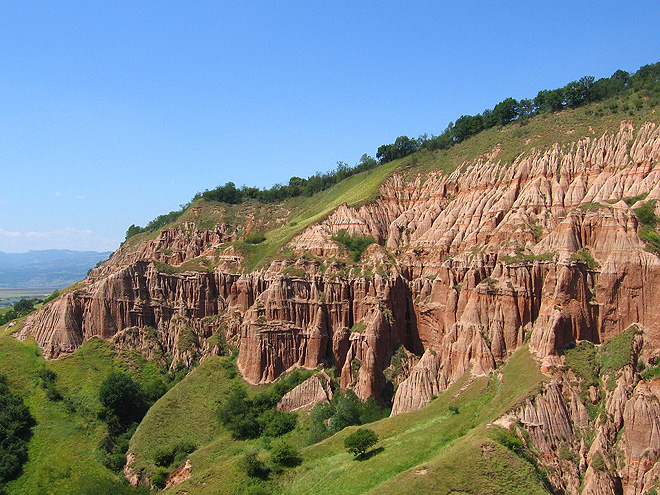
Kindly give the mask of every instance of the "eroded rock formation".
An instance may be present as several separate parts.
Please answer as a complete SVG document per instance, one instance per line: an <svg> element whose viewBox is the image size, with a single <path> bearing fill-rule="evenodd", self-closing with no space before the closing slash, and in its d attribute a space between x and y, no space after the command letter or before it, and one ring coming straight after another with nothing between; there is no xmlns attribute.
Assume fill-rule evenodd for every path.
<svg viewBox="0 0 660 495"><path fill-rule="evenodd" d="M78 287L29 318L18 337L33 336L50 359L73 350L92 335L114 340L117 344L188 365L231 344L239 346L238 367L250 383L269 382L293 367L333 366L343 388L353 388L359 397L389 401L387 386L398 385L393 401L393 415L421 407L465 372L484 374L491 372L527 341L547 372L563 364L562 350L574 341L604 342L636 323L644 332L639 357L646 362L660 353L660 259L646 249L638 234L638 221L630 197L647 202L660 199L660 130L650 123L636 130L625 121L618 132L519 155L512 164L485 157L459 165L451 174L433 173L409 178L395 173L382 184L378 200L357 209L343 204L324 220L301 231L285 247L289 254L250 274L236 269L241 256L227 244L236 239L235 228L222 224L206 231L190 223L162 231L157 238L143 242L135 251L120 250ZM531 442L549 457L563 444L581 460L576 464L553 463L567 493L576 492L582 465L586 494L608 487L614 492L643 493L657 477L657 398L655 385L635 385L632 370L629 381L624 373L607 397L610 419L595 426L567 382L557 381L517 413L520 421L530 433ZM356 265L329 259L347 258L344 247L331 239L342 229L350 235L371 235L375 240ZM384 375L398 346L422 358L413 366L395 370L396 384ZM625 468L619 469L611 450L612 438L624 423ZM579 430L595 427L599 433L588 449Z"/></svg>
<svg viewBox="0 0 660 495"><path fill-rule="evenodd" d="M278 409L288 412L292 412L300 410L311 410L316 404L329 402L333 396L331 385L331 379L323 370L307 379L284 395L277 405Z"/></svg>

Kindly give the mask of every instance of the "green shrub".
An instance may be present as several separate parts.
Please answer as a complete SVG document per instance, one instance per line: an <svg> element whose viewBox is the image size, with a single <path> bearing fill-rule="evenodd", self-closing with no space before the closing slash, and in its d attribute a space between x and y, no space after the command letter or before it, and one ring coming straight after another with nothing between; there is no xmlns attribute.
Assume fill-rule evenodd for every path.
<svg viewBox="0 0 660 495"><path fill-rule="evenodd" d="M280 443L273 447L270 454L270 460L274 465L284 467L294 467L298 465L302 462L302 458L297 450L292 446L286 443Z"/></svg>
<svg viewBox="0 0 660 495"><path fill-rule="evenodd" d="M52 294L46 297L43 301L44 305L45 304L59 297L60 293L58 290L55 290Z"/></svg>
<svg viewBox="0 0 660 495"><path fill-rule="evenodd" d="M332 434L330 430L327 426L327 422L334 412L334 406L329 403L320 403L315 406L310 413L309 418L309 427L307 440L309 444L314 444L326 438Z"/></svg>
<svg viewBox="0 0 660 495"><path fill-rule="evenodd" d="M46 396L48 400L55 401L59 401L63 399L63 397L60 393L55 387L56 373L48 368L45 367L40 369L37 373L38 380L40 385L46 392Z"/></svg>
<svg viewBox="0 0 660 495"><path fill-rule="evenodd" d="M239 439L255 438L259 436L260 431L255 412L252 407L252 402L247 398L247 394L244 388L240 387L236 387L227 397L218 409L217 413L220 423L228 429L234 438Z"/></svg>
<svg viewBox="0 0 660 495"><path fill-rule="evenodd" d="M652 200L644 203L639 207L633 210L641 224L646 225L651 227L655 227L658 222L658 218L655 213L655 205L656 201Z"/></svg>
<svg viewBox="0 0 660 495"><path fill-rule="evenodd" d="M317 404L314 409L310 412L309 421L308 443L315 443L348 426L366 424L389 416L390 409L380 407L376 401L370 398L366 403L361 401L352 390L348 390L344 393L336 393L331 402L323 404Z"/></svg>
<svg viewBox="0 0 660 495"><path fill-rule="evenodd" d="M103 463L107 468L117 473L121 472L126 462L126 453L128 450L129 442L137 427L137 422L131 426L124 430L119 429L112 431L106 436L102 442L101 447L105 452Z"/></svg>
<svg viewBox="0 0 660 495"><path fill-rule="evenodd" d="M247 235L245 239L245 242L249 244L259 244L265 241L266 237L262 234L254 233L250 233L252 234Z"/></svg>
<svg viewBox="0 0 660 495"><path fill-rule="evenodd" d="M595 471L603 471L605 468L605 463L603 458L600 452L596 452L593 457L592 459L591 466Z"/></svg>
<svg viewBox="0 0 660 495"><path fill-rule="evenodd" d="M515 250L515 256L507 256L509 255L502 256L502 260L506 263L510 264L526 262L527 263L532 263L535 261L548 261L553 259L555 255L555 252L548 252L537 255L530 253L525 253L524 248L519 246ZM460 292L460 287L454 287L458 292Z"/></svg>
<svg viewBox="0 0 660 495"><path fill-rule="evenodd" d="M153 377L144 381L142 385L142 389L144 398L149 404L153 404L168 391L168 387L160 377Z"/></svg>
<svg viewBox="0 0 660 495"><path fill-rule="evenodd" d="M174 458L173 453L171 449L158 449L154 454L154 465L161 467L167 467L172 463Z"/></svg>
<svg viewBox="0 0 660 495"><path fill-rule="evenodd" d="M154 464L159 467L168 468L174 465L178 465L191 453L195 451L197 447L194 442L187 440L182 440L169 447L157 450L154 455Z"/></svg>
<svg viewBox="0 0 660 495"><path fill-rule="evenodd" d="M494 429L494 439L500 444L513 452L520 457L524 457L526 452L526 448L522 441L513 430L501 428Z"/></svg>
<svg viewBox="0 0 660 495"><path fill-rule="evenodd" d="M282 274L287 276L299 278L306 278L307 274L307 273L304 269L294 266L287 266L283 271L282 269Z"/></svg>
<svg viewBox="0 0 660 495"><path fill-rule="evenodd" d="M584 387L588 387L597 384L599 379L600 366L596 347L589 342L581 342L579 345L565 350L566 366L572 370L578 378L582 380Z"/></svg>
<svg viewBox="0 0 660 495"><path fill-rule="evenodd" d="M152 479L152 483L156 488L161 489L165 488L165 487L169 473L167 470L161 468L157 470L157 472L153 475Z"/></svg>
<svg viewBox="0 0 660 495"><path fill-rule="evenodd" d="M638 229L638 234L641 240L645 242L647 250L656 254L660 256L660 236L656 230L652 226L648 225L640 225Z"/></svg>
<svg viewBox="0 0 660 495"><path fill-rule="evenodd" d="M632 206L639 201L646 199L648 195L648 193L644 193L632 197L626 198L624 198L624 201L628 206Z"/></svg>
<svg viewBox="0 0 660 495"><path fill-rule="evenodd" d="M23 403L23 399L10 391L4 375L0 375L0 491L3 484L19 475L23 465L28 457L28 442L31 435L31 429L34 421L27 406Z"/></svg>
<svg viewBox="0 0 660 495"><path fill-rule="evenodd" d="M572 254L570 260L573 261L583 262L587 264L587 266L591 271L599 266L598 262L594 259L590 252L588 248L585 247Z"/></svg>
<svg viewBox="0 0 660 495"><path fill-rule="evenodd" d="M348 451L352 453L357 458L365 454L369 448L370 448L378 442L378 436L372 429L361 428L346 437L344 441L344 444Z"/></svg>
<svg viewBox="0 0 660 495"><path fill-rule="evenodd" d="M236 364L234 359L230 360L222 361L221 365L225 371L226 375L228 379L232 379L236 377L238 373L237 370Z"/></svg>
<svg viewBox="0 0 660 495"><path fill-rule="evenodd" d="M638 330L636 326L631 326L625 331L613 337L601 346L602 373L606 373L620 369L627 365L632 364L633 352L633 344L635 335Z"/></svg>
<svg viewBox="0 0 660 495"><path fill-rule="evenodd" d="M116 473L120 473L123 469L126 462L126 453L117 453L111 452L106 454L103 460L103 465L110 470Z"/></svg>
<svg viewBox="0 0 660 495"><path fill-rule="evenodd" d="M260 414L257 419L262 435L273 437L277 437L289 432L295 428L297 418L295 414L289 413L276 409L268 409Z"/></svg>
<svg viewBox="0 0 660 495"><path fill-rule="evenodd" d="M334 414L329 418L328 425L329 430L335 432L339 431L350 425L359 425L360 423L361 402L352 390L348 390L339 397L336 403Z"/></svg>
<svg viewBox="0 0 660 495"><path fill-rule="evenodd" d="M332 237L332 240L339 244L343 245L351 254L352 261L357 262L359 261L362 255L369 245L373 244L376 240L371 236L353 235L349 235L346 230L343 229L338 231L336 235Z"/></svg>
<svg viewBox="0 0 660 495"><path fill-rule="evenodd" d="M571 450L566 443L561 445L560 452L560 458L567 460L579 465L580 459L579 455Z"/></svg>
<svg viewBox="0 0 660 495"><path fill-rule="evenodd" d="M239 460L239 466L243 472L244 472L250 477L262 479L267 479L270 473L270 470L263 461L259 460L256 452L249 452Z"/></svg>
<svg viewBox="0 0 660 495"><path fill-rule="evenodd" d="M294 429L297 418L295 414L284 412L273 408L281 397L280 393L291 383L285 381L281 386L259 394L252 399L248 398L245 389L241 387L237 387L229 393L225 400L221 403L217 411L218 420L228 429L234 438L239 439L257 438L262 435L275 437L280 436Z"/></svg>
<svg viewBox="0 0 660 495"><path fill-rule="evenodd" d="M146 412L147 406L144 400L142 391L139 385L127 373L116 371L111 373L101 385L99 391L99 399L102 406L117 417L117 418L122 425L129 425L134 422L139 422Z"/></svg>

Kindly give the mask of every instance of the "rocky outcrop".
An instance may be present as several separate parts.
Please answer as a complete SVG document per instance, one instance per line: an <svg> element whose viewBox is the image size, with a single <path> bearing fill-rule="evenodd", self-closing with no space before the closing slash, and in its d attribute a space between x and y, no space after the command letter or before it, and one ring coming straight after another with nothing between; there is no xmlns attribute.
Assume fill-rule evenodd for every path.
<svg viewBox="0 0 660 495"><path fill-rule="evenodd" d="M437 396L442 391L446 389L447 384L446 379L444 380L440 377L441 362L436 352L428 349L419 361L412 369L408 377L400 384L392 406L392 416L405 412L416 410L426 405L431 401L433 396Z"/></svg>
<svg viewBox="0 0 660 495"><path fill-rule="evenodd" d="M224 251L228 243L234 241L237 237L235 228L225 223L219 223L211 229L200 229L193 221L184 222L177 227L161 229L155 239L148 239L138 245L137 250L117 250L108 261L90 272L90 279L100 278L122 267L144 260L152 260L174 266L178 266L199 257L209 256L218 258L218 250ZM219 257L230 261L236 261L236 255L230 250Z"/></svg>
<svg viewBox="0 0 660 495"><path fill-rule="evenodd" d="M618 132L519 155L513 163L496 162L491 154L463 164L450 174L433 173L408 179L394 174L383 183L378 200L357 209L343 204L324 220L301 231L285 246L289 253L259 271L241 274L234 263L241 257L229 244L236 238L235 228L222 224L205 231L192 222L164 230L132 251L122 248L80 286L28 319L19 337L33 336L51 359L75 349L85 339L98 336L147 353L169 355L169 362L189 364L232 343L240 347L238 367L250 383L269 382L293 367L335 366L342 388L353 388L360 397L382 398L387 382L384 373L397 346L423 357L407 378L399 375L394 403L396 413L417 408L468 370L474 374L490 373L529 337L530 347L547 368L561 363L562 348L575 340L605 341L637 321L646 328L644 359L660 353L660 319L656 305L660 259L646 250L637 233L638 219L624 199L647 194L646 201L660 198L660 132L653 123L636 130L626 121ZM331 239L340 230L376 239L355 267L328 258L345 256L345 249Z"/></svg>
<svg viewBox="0 0 660 495"><path fill-rule="evenodd" d="M641 382L636 386L631 398L626 402L623 412L623 422L624 426L622 440L625 463L621 473L621 477L625 495L641 495L647 493L655 486L660 478L660 465L658 461L660 457L660 381L656 380L649 383Z"/></svg>
<svg viewBox="0 0 660 495"><path fill-rule="evenodd" d="M192 467L190 459L186 459L185 464L168 475L164 489L166 489L175 486L185 481L191 477L192 471Z"/></svg>
<svg viewBox="0 0 660 495"><path fill-rule="evenodd" d="M375 275L371 279L310 277L306 279L277 276L270 281L267 289L260 293L243 318L238 366L245 379L253 383L272 381L283 372L294 367L316 368L321 363L341 369L341 386L354 388L358 396L364 399L378 395L384 383L383 370L388 366L394 344L409 339L405 281L396 272L387 277Z"/></svg>
<svg viewBox="0 0 660 495"><path fill-rule="evenodd" d="M311 410L316 404L329 402L333 396L331 385L331 379L323 370L302 382L284 395L277 405L278 409L288 412L293 412L301 410Z"/></svg>
<svg viewBox="0 0 660 495"><path fill-rule="evenodd" d="M588 385L569 368L561 367L552 371L552 377L535 396L527 400L511 414L495 423L501 426L526 431L519 436L537 456L556 492L576 495L580 493L593 495L602 494L639 495L648 493L655 485L660 477L658 460L660 456L660 401L660 380L646 381L640 379L636 364L625 364L621 369L601 368L601 381L596 385ZM618 362L637 363L644 339L649 336L645 331L633 334L630 347L618 346L613 353L630 352L630 356Z"/></svg>

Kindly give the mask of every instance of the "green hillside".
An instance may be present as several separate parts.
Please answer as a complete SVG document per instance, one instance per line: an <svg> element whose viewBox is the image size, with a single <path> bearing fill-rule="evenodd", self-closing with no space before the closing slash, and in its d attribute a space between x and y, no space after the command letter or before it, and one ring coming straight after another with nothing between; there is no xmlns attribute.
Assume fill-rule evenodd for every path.
<svg viewBox="0 0 660 495"><path fill-rule="evenodd" d="M118 369L122 364L117 358L110 344L96 339L88 341L72 356L48 363L40 356L40 350L33 341L20 342L13 338L7 330L0 330L0 370L7 376L10 388L22 395L36 422L29 445L29 460L24 466L22 475L17 479L8 483L7 493L28 495L77 494L136 493L122 478L104 467L100 445L107 433L107 427L96 417L99 409L98 386L112 369ZM55 385L65 399L57 401L50 400L40 383L39 372L47 368L57 374Z"/></svg>
<svg viewBox="0 0 660 495"><path fill-rule="evenodd" d="M382 420L369 426L377 433L380 439L374 455L358 462L344 449L343 440L354 427L341 432L327 440L304 450L304 463L282 479L283 493L297 494L328 493L376 493L445 494L465 492L485 494L526 493L544 493L531 465L492 440L488 424L519 403L537 388L543 379L527 349L518 350L502 369L500 376L479 377L467 385L465 376L425 408Z"/></svg>
<svg viewBox="0 0 660 495"><path fill-rule="evenodd" d="M462 490L486 494L521 493L545 493L533 465L493 440L492 428L487 425L537 390L543 378L528 350L524 348L515 353L499 374L466 382L467 376L456 383L424 409L368 424L379 435L380 441L365 460L356 460L344 448L344 438L357 427L350 427L317 444L306 446L306 424L303 413L296 430L282 439L300 450L303 460L299 467L269 476L269 480L250 479L240 468L240 459L246 452L255 451L265 462L277 440L235 440L218 424L214 414L215 404L227 391L235 380L226 378L225 358L209 358L160 400L146 416L131 442L138 466L148 466L147 471L156 471L151 459L158 447L184 439L194 440L200 448L189 457L193 467L191 478L165 492L198 494L250 492L257 489L270 493L296 494L351 493L454 493ZM476 462L465 465L465 456L473 457Z"/></svg>

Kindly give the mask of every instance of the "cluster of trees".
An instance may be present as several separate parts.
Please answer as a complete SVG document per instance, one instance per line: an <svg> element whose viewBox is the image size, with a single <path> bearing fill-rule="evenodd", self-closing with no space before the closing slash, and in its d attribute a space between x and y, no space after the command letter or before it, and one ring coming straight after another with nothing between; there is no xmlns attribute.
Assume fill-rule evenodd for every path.
<svg viewBox="0 0 660 495"><path fill-rule="evenodd" d="M221 401L217 411L218 419L231 433L234 438L241 439L256 438L260 436L269 437L278 437L294 429L297 418L295 414L286 413L275 408L280 399L289 391L309 377L313 371L297 369L282 377L266 390L256 395L252 398L248 398L246 391L242 386L237 386Z"/></svg>
<svg viewBox="0 0 660 495"><path fill-rule="evenodd" d="M13 307L6 312L0 315L0 325L3 325L7 323L12 320L26 316L35 310L35 305L43 301L39 299L22 299L14 304Z"/></svg>
<svg viewBox="0 0 660 495"><path fill-rule="evenodd" d="M426 139L426 135L419 138L408 138L408 136L398 136L394 143L380 146L377 151L376 157L381 165L414 153L420 150Z"/></svg>
<svg viewBox="0 0 660 495"><path fill-rule="evenodd" d="M240 459L239 466L246 474L252 478L258 478L262 480L267 480L271 472L280 473L287 467L294 467L298 465L302 462L302 457L295 447L283 442L281 442L272 447L268 459L267 463L260 459L257 451L253 451L249 452Z"/></svg>
<svg viewBox="0 0 660 495"><path fill-rule="evenodd" d="M233 204L238 204L245 200L255 200L267 203L279 202L289 198L301 196L309 196L327 189L351 176L377 167L379 162L365 153L356 165L352 166L340 161L335 170L325 173L319 172L307 178L291 177L287 185L277 184L268 189L261 189L254 187L243 186L239 189L232 181L214 189L205 191L196 195L193 200L202 199Z"/></svg>
<svg viewBox="0 0 660 495"><path fill-rule="evenodd" d="M444 132L439 136L423 137L416 141L420 149L447 149L484 130L497 126L505 125L514 121L523 121L539 113L560 111L565 108L576 108L589 103L601 101L629 90L634 91L646 90L660 93L660 62L641 67L636 73L632 74L618 69L611 77L595 80L594 76L585 76L562 87L550 90L541 90L535 98L518 100L508 97L493 108L476 115L464 115L448 125Z"/></svg>
<svg viewBox="0 0 660 495"><path fill-rule="evenodd" d="M335 170L324 173L319 172L307 178L291 177L287 185L277 184L268 189L261 189L254 187L243 186L239 188L232 182L196 194L189 203L180 205L180 209L158 216L143 227L132 224L126 231L125 240L143 232L151 232L177 220L191 204L200 199L221 202L229 204L239 204L247 200L254 200L266 203L274 203L283 201L289 198L304 196L311 196L332 187L348 177L377 167L380 163L372 157L364 154L355 166L350 166L342 161L338 162Z"/></svg>
<svg viewBox="0 0 660 495"><path fill-rule="evenodd" d="M28 408L24 403L22 398L9 390L5 376L0 374L0 492L2 492L4 484L19 475L23 465L28 456L28 443L31 433L31 428L34 422Z"/></svg>
<svg viewBox="0 0 660 495"><path fill-rule="evenodd" d="M159 380L149 384L149 387L144 388L127 373L120 371L112 371L101 385L99 391L99 398L102 408L99 414L99 418L108 424L108 434L104 440L102 446L106 452L104 463L109 469L118 472L124 467L128 443L135 430L151 405L168 390L166 384Z"/></svg>
<svg viewBox="0 0 660 495"><path fill-rule="evenodd" d="M310 425L308 443L315 443L349 426L366 424L389 416L390 410L381 408L372 398L363 403L350 388L343 393L335 394L331 402L316 405L310 413L309 419Z"/></svg>
<svg viewBox="0 0 660 495"><path fill-rule="evenodd" d="M218 408L217 415L220 423L228 429L234 438L243 439L258 438L259 436L278 437L294 429L297 419L297 415L280 411L274 407L279 400L276 395L268 392L261 393L250 399L243 387L238 386L232 390Z"/></svg>
<svg viewBox="0 0 660 495"><path fill-rule="evenodd" d="M180 209L172 211L166 214L160 215L148 223L144 228L133 224L128 228L125 237L126 240L133 236L143 232L149 232L154 231L163 227L166 225L175 221L181 216L192 203L190 202L180 206Z"/></svg>

